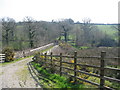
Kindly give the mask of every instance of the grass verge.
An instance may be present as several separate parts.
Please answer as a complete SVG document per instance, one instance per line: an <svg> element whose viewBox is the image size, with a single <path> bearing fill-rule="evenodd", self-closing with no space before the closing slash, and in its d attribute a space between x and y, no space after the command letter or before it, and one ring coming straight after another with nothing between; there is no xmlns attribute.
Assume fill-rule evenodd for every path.
<svg viewBox="0 0 120 90"><path fill-rule="evenodd" d="M42 78L40 78L40 83L41 85L42 83L43 88L81 88L81 89L86 87L82 84L76 84L72 81L69 81L69 76L68 78L63 76L57 75L59 74L54 74L50 73L50 71L45 69L42 67L40 67L40 64L33 62L32 63L33 67L37 70L40 75L40 77L42 76Z"/></svg>
<svg viewBox="0 0 120 90"><path fill-rule="evenodd" d="M32 57L34 56L28 56L24 58L15 59L14 61L8 62L0 63L0 66L4 66L10 64L15 63L21 60Z"/></svg>
<svg viewBox="0 0 120 90"><path fill-rule="evenodd" d="M0 66L3 66L14 63L21 60L28 58L33 57L33 54L32 56L28 56L24 58L15 59L14 61L1 63L0 62ZM45 52L54 47L55 46L50 46L49 48L42 50L41 51L41 52Z"/></svg>
<svg viewBox="0 0 120 90"><path fill-rule="evenodd" d="M41 52L45 52L49 50L55 46L50 46L49 48L39 51Z"/></svg>

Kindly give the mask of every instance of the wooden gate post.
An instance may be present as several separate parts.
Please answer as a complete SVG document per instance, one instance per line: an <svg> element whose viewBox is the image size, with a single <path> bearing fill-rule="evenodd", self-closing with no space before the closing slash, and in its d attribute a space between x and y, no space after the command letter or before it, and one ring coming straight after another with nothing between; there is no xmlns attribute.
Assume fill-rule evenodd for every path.
<svg viewBox="0 0 120 90"><path fill-rule="evenodd" d="M74 55L74 72L75 84L76 82L76 78L77 74L76 69L77 71L77 64L76 66L77 62L77 52L75 50Z"/></svg>
<svg viewBox="0 0 120 90"><path fill-rule="evenodd" d="M62 76L62 53L60 53L60 76Z"/></svg>
<svg viewBox="0 0 120 90"><path fill-rule="evenodd" d="M104 68L105 64L104 60L106 55L106 52L102 51L101 54L100 69L100 90L103 90L104 88L105 81L104 78Z"/></svg>

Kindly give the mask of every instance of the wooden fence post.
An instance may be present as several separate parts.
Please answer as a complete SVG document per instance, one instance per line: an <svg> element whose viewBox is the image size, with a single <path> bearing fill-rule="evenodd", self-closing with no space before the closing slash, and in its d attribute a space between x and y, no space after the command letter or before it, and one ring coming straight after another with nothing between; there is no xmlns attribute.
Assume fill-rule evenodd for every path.
<svg viewBox="0 0 120 90"><path fill-rule="evenodd" d="M60 76L62 76L62 53L60 53Z"/></svg>
<svg viewBox="0 0 120 90"><path fill-rule="evenodd" d="M77 74L76 69L77 71L77 64L76 66L77 62L77 52L75 50L74 55L74 72L75 84L76 82L76 78Z"/></svg>
<svg viewBox="0 0 120 90"><path fill-rule="evenodd" d="M50 58L51 62L51 69L52 67L52 62L53 64L52 59L52 51L50 54L51 60Z"/></svg>
<svg viewBox="0 0 120 90"><path fill-rule="evenodd" d="M44 60L45 64L47 59L46 56L47 58L47 53L45 53L45 58Z"/></svg>
<svg viewBox="0 0 120 90"><path fill-rule="evenodd" d="M104 61L106 54L107 53L103 51L102 50L101 55L100 68L100 90L103 90L104 88L105 81L104 78L104 68L105 62Z"/></svg>

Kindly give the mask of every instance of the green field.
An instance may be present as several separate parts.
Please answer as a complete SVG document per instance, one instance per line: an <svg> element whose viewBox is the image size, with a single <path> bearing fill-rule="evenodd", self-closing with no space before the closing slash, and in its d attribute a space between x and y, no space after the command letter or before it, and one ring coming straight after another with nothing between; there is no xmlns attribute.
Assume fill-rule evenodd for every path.
<svg viewBox="0 0 120 90"><path fill-rule="evenodd" d="M114 25L95 25L97 26L99 30L101 30L108 35L112 36L115 40L117 37L118 36L116 36L118 31L117 30L115 27L117 26Z"/></svg>

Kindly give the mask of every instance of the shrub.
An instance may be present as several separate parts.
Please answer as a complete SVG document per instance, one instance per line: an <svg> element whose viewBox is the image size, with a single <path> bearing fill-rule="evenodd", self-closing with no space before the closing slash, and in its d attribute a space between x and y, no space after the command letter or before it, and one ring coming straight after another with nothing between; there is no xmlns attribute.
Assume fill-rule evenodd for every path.
<svg viewBox="0 0 120 90"><path fill-rule="evenodd" d="M14 54L15 56L13 49L9 47L7 47L3 49L2 53L5 54L5 62L9 62L14 60Z"/></svg>
<svg viewBox="0 0 120 90"><path fill-rule="evenodd" d="M34 62L38 62L40 59L39 55L40 57L40 53L38 52L36 52L33 58L32 58Z"/></svg>

